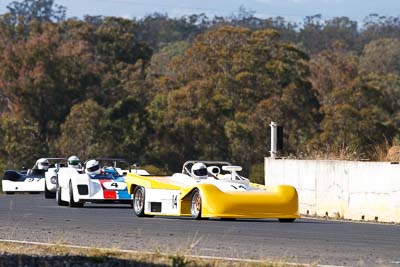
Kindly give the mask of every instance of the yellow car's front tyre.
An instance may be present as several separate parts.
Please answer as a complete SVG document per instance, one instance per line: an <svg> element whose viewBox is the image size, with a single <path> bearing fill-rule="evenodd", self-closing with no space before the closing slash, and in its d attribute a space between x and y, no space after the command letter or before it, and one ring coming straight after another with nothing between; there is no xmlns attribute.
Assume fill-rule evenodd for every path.
<svg viewBox="0 0 400 267"><path fill-rule="evenodd" d="M140 186L136 186L134 191L133 202L133 208L135 215L139 217L143 217L145 216L144 212L145 194L145 190L144 188Z"/></svg>
<svg viewBox="0 0 400 267"><path fill-rule="evenodd" d="M201 219L201 211L202 201L200 193L200 192L197 188L195 189L194 189L191 195L191 215L193 219Z"/></svg>

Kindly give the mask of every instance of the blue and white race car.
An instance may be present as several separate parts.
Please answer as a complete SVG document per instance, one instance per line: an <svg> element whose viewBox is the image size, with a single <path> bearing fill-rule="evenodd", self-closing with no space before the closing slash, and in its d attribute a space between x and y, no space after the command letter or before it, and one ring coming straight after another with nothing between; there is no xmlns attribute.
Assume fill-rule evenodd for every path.
<svg viewBox="0 0 400 267"><path fill-rule="evenodd" d="M90 160L85 163L82 170L78 170L73 168L60 168L58 174L58 183L56 195L57 204L61 206L82 207L86 202L97 203L123 203L132 204L132 195L128 193L125 181L126 174L131 172L143 175L148 175L148 171L137 169L131 170L129 163L122 159L108 159L100 158Z"/></svg>

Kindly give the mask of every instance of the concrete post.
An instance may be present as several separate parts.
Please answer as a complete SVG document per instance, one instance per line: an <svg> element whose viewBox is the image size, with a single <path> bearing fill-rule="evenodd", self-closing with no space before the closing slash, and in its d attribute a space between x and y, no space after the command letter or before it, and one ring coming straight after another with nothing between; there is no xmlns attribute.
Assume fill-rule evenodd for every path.
<svg viewBox="0 0 400 267"><path fill-rule="evenodd" d="M277 134L278 124L272 121L271 121L270 125L271 131L271 145L270 156L271 158L275 158L277 155Z"/></svg>

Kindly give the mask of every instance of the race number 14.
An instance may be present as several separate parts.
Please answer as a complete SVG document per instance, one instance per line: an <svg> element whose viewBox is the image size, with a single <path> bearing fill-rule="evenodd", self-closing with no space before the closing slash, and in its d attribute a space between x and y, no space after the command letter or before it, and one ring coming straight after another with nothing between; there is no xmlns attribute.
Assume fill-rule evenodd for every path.
<svg viewBox="0 0 400 267"><path fill-rule="evenodd" d="M177 195L172 195L172 207L173 209L177 209Z"/></svg>

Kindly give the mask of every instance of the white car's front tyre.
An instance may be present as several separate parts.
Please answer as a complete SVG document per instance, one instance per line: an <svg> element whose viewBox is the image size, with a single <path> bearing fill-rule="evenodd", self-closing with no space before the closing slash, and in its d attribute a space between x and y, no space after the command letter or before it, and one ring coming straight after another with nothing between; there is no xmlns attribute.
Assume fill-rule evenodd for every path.
<svg viewBox="0 0 400 267"><path fill-rule="evenodd" d="M48 199L54 199L56 197L56 193L54 192L49 191L47 187L47 183L45 181L45 192L44 190L45 198Z"/></svg>
<svg viewBox="0 0 400 267"><path fill-rule="evenodd" d="M58 206L66 206L69 204L61 199L62 188L59 186L57 186L56 193L56 199Z"/></svg>
<svg viewBox="0 0 400 267"><path fill-rule="evenodd" d="M79 202L75 202L74 199L73 192L72 183L70 180L69 187L69 207L83 207L84 204Z"/></svg>

